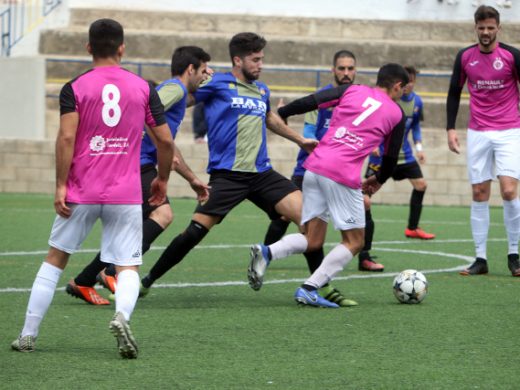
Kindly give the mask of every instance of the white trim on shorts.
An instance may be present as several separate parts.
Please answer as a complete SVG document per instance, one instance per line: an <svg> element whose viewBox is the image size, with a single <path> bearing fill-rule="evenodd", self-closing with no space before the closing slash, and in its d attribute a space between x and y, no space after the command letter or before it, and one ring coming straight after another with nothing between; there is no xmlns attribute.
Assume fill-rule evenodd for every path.
<svg viewBox="0 0 520 390"><path fill-rule="evenodd" d="M494 179L499 176L507 176L520 180L520 128L505 130L479 131L468 129L467 136L467 167L468 177L471 184L479 184Z"/></svg>
<svg viewBox="0 0 520 390"><path fill-rule="evenodd" d="M142 264L142 205L82 204L68 204L72 211L72 215L68 219L57 215L52 228L49 240L49 245L66 253L73 254L78 250L98 219L102 221L101 256L101 261L122 266L132 266Z"/></svg>
<svg viewBox="0 0 520 390"><path fill-rule="evenodd" d="M344 231L354 229L365 228L365 216L363 198L361 189L353 189L334 181L330 179L307 170L305 173L303 183L303 194L302 225L314 218L319 218L327 222L331 219L336 230Z"/></svg>

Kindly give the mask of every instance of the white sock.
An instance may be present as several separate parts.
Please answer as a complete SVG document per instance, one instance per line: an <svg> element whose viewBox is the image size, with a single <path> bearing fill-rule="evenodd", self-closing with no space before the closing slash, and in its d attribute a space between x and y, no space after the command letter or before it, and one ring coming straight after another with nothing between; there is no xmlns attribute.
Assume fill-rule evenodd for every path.
<svg viewBox="0 0 520 390"><path fill-rule="evenodd" d="M21 333L21 336L38 336L40 325L52 301L58 281L63 271L59 268L52 265L46 262L43 262L37 274L33 284L27 308L24 326Z"/></svg>
<svg viewBox="0 0 520 390"><path fill-rule="evenodd" d="M121 312L126 320L129 321L135 307L138 298L140 285L140 281L138 273L135 271L130 269L126 269L118 273L117 282L117 288L115 294L116 312Z"/></svg>
<svg viewBox="0 0 520 390"><path fill-rule="evenodd" d="M476 252L476 256L487 260L487 241L490 222L489 210L489 206L488 202L477 202L473 201L471 205L471 228Z"/></svg>
<svg viewBox="0 0 520 390"><path fill-rule="evenodd" d="M308 244L306 237L300 233L286 235L277 242L268 246L271 252L272 258L271 260L274 260L287 257L293 254L298 254L303 253L306 251Z"/></svg>
<svg viewBox="0 0 520 390"><path fill-rule="evenodd" d="M508 238L508 254L518 254L518 244L520 237L520 201L517 197L516 199L509 201L503 201L503 207L504 223L506 230Z"/></svg>
<svg viewBox="0 0 520 390"><path fill-rule="evenodd" d="M353 255L349 249L342 244L339 244L328 253L323 260L320 266L305 283L315 287L320 288L327 284L349 264L353 257Z"/></svg>

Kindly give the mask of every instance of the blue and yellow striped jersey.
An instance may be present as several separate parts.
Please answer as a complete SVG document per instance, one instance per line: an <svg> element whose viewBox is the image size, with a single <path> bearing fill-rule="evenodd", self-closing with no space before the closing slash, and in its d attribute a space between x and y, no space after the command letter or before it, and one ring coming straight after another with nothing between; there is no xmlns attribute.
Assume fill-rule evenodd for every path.
<svg viewBox="0 0 520 390"><path fill-rule="evenodd" d="M230 73L216 73L200 87L194 95L197 102L204 102L206 119L208 127L207 133L209 153L207 172L210 173L215 170L224 170L244 172L262 172L272 169L266 146L266 116L270 109L269 99L270 91L264 83L257 81L250 83L245 83L239 80Z"/></svg>

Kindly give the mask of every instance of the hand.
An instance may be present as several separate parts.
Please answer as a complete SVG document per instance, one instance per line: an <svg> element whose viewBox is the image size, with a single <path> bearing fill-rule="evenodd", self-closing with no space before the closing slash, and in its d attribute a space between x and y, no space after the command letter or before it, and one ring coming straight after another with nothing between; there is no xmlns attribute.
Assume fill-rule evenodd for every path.
<svg viewBox="0 0 520 390"><path fill-rule="evenodd" d="M365 179L362 183L362 190L365 195L369 195L370 196L377 192L381 187L383 185L377 181L375 175L372 175Z"/></svg>
<svg viewBox="0 0 520 390"><path fill-rule="evenodd" d="M455 153L460 154L460 146L457 134L455 129L450 129L447 131L448 143L449 150Z"/></svg>
<svg viewBox="0 0 520 390"><path fill-rule="evenodd" d="M208 200L209 196L209 190L212 188L197 178L196 178L189 183L191 187L197 195L197 201L202 203Z"/></svg>
<svg viewBox="0 0 520 390"><path fill-rule="evenodd" d="M166 199L167 187L167 181L159 179L157 176L152 182L150 191L152 195L149 197L148 201L151 206L158 206L164 203Z"/></svg>
<svg viewBox="0 0 520 390"><path fill-rule="evenodd" d="M381 156L379 147L378 147L374 149L371 153L372 156L379 157Z"/></svg>
<svg viewBox="0 0 520 390"><path fill-rule="evenodd" d="M304 138L300 145L298 145L308 153L310 154L318 144L319 142L318 140L309 138Z"/></svg>
<svg viewBox="0 0 520 390"><path fill-rule="evenodd" d="M416 152L416 156L419 161L420 164L424 164L426 161L425 157L424 152L420 151L422 152Z"/></svg>
<svg viewBox="0 0 520 390"><path fill-rule="evenodd" d="M58 186L56 189L55 195L54 206L57 214L62 217L65 218L69 218L71 215L71 209L67 206L65 202L67 191L66 186Z"/></svg>

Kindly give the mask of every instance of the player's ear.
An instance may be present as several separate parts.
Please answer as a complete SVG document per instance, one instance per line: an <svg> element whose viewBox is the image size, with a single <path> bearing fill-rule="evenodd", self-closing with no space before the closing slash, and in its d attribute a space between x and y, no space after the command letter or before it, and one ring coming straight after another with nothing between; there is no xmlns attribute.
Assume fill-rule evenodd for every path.
<svg viewBox="0 0 520 390"><path fill-rule="evenodd" d="M122 43L118 48L118 56L121 57L124 55L126 48L125 43Z"/></svg>
<svg viewBox="0 0 520 390"><path fill-rule="evenodd" d="M92 49L90 44L89 41L86 45L86 49L89 54L92 55Z"/></svg>
<svg viewBox="0 0 520 390"><path fill-rule="evenodd" d="M233 66L241 66L242 64L242 60L239 56L235 56L232 58L233 64Z"/></svg>

